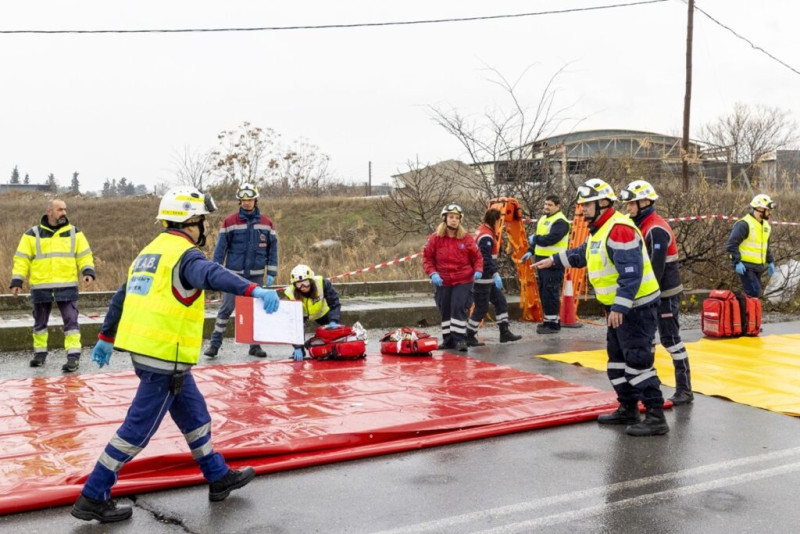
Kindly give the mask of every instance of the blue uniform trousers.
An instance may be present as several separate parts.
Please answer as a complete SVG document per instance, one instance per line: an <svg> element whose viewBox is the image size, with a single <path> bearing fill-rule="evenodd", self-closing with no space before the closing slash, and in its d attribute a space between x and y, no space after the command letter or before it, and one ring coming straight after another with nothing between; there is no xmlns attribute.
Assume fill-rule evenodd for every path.
<svg viewBox="0 0 800 534"><path fill-rule="evenodd" d="M440 312L443 340L446 345L454 344L460 341L466 341L466 331L469 308L473 302L471 293L473 285L471 282L452 286L445 286L437 287L435 291L435 302Z"/></svg>
<svg viewBox="0 0 800 534"><path fill-rule="evenodd" d="M204 476L210 483L219 480L227 473L229 468L221 454L214 452L211 442L211 419L204 399L190 371L186 372L182 391L174 396L169 390L171 375L162 374L136 369L140 382L135 396L122 424L105 448L82 490L84 496L99 500L108 500L120 469L144 449L168 412L184 436L195 460L199 465Z"/></svg>
<svg viewBox="0 0 800 534"><path fill-rule="evenodd" d="M658 330L661 343L670 354L674 365L676 388L691 391L690 367L689 366L688 353L681 339L679 329L679 295L660 299L658 310Z"/></svg>
<svg viewBox="0 0 800 534"><path fill-rule="evenodd" d="M643 307L632 308L625 317L619 328L607 328L607 347L608 359L607 374L621 404L633 404L640 399L647 408L662 408L664 400L660 388L660 383L654 367L654 341L657 325L657 301ZM610 312L610 307L606 307L606 313Z"/></svg>
<svg viewBox="0 0 800 534"><path fill-rule="evenodd" d="M225 331L226 331L229 319L235 308L235 299L236 295L229 293L223 293L221 305L218 311L214 329L210 339L210 345L217 348L221 347ZM264 282L264 274L246 277L251 282L262 286ZM259 347L259 345L250 345L250 347Z"/></svg>
<svg viewBox="0 0 800 534"><path fill-rule="evenodd" d="M560 305L561 293L565 271L564 268L553 267L546 269L538 269L536 272L538 289L542 306L545 323L560 323Z"/></svg>
<svg viewBox="0 0 800 534"><path fill-rule="evenodd" d="M744 292L750 297L758 298L761 296L762 290L761 275L763 274L748 268L745 271L744 275L738 275L742 283Z"/></svg>
<svg viewBox="0 0 800 534"><path fill-rule="evenodd" d="M477 330L480 323L485 317L488 312L490 302L494 306L496 317L496 321L498 325L509 322L507 301L502 290L497 288L494 284L493 280L489 279L489 283L474 283L472 294L473 294L474 306L467 325L467 330L474 334Z"/></svg>

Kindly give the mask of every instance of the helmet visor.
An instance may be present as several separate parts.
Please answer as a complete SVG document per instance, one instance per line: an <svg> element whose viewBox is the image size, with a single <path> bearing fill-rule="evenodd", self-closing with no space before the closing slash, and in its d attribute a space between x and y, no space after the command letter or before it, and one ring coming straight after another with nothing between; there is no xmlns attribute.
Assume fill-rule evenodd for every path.
<svg viewBox="0 0 800 534"><path fill-rule="evenodd" d="M587 199L593 197L598 193L592 188L584 185L577 187L577 192L578 198L583 199Z"/></svg>
<svg viewBox="0 0 800 534"><path fill-rule="evenodd" d="M248 188L240 189L237 193L237 197L242 200L247 199L255 199L257 194L255 190Z"/></svg>
<svg viewBox="0 0 800 534"><path fill-rule="evenodd" d="M462 214L462 210L460 206L457 204L448 204L443 211L446 213L456 213L460 215Z"/></svg>
<svg viewBox="0 0 800 534"><path fill-rule="evenodd" d="M635 194L630 191L626 189L620 192L620 199L625 202L632 201L635 199Z"/></svg>
<svg viewBox="0 0 800 534"><path fill-rule="evenodd" d="M208 213L214 213L217 209L216 203L210 193L204 193L204 206Z"/></svg>

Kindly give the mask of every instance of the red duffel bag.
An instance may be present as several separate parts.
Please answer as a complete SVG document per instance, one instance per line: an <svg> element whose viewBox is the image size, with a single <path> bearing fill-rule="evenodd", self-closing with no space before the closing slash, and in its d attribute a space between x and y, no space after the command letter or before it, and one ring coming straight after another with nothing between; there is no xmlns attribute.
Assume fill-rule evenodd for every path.
<svg viewBox="0 0 800 534"><path fill-rule="evenodd" d="M382 354L397 355L430 355L432 351L437 349L438 345L437 339L424 332L414 329L405 327L386 333L380 340Z"/></svg>
<svg viewBox="0 0 800 534"><path fill-rule="evenodd" d="M332 328L320 327L316 330L315 335L306 342L305 346L310 358L320 360L354 360L366 357L366 347L365 332L358 323L352 327L342 325Z"/></svg>

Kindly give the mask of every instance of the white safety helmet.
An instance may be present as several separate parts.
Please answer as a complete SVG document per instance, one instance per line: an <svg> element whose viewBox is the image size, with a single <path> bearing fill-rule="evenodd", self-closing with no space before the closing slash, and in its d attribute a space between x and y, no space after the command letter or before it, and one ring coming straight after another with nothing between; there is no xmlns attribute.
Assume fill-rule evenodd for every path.
<svg viewBox="0 0 800 534"><path fill-rule="evenodd" d="M578 193L577 204L581 204L604 199L612 201L612 202L618 200L612 188L608 183L601 179L597 178L593 178L588 180L582 185L578 187L577 192Z"/></svg>
<svg viewBox="0 0 800 534"><path fill-rule="evenodd" d="M188 220L193 217L200 215L206 215L216 211L216 205L211 195L202 193L194 187L180 186L169 190L164 194L160 202L157 218L157 220L168 221L180 223Z"/></svg>
<svg viewBox="0 0 800 534"><path fill-rule="evenodd" d="M314 277L314 272L307 265L301 264L297 264L292 270L290 274L290 279L292 284L305 280L310 279Z"/></svg>
<svg viewBox="0 0 800 534"><path fill-rule="evenodd" d="M774 203L770 196L763 194L758 194L751 200L750 206L755 209L774 209Z"/></svg>
<svg viewBox="0 0 800 534"><path fill-rule="evenodd" d="M442 219L446 219L448 213L456 213L463 218L463 211L460 205L455 203L450 203L443 208L441 212Z"/></svg>
<svg viewBox="0 0 800 534"><path fill-rule="evenodd" d="M238 200L253 199L259 199L259 193L257 188L254 184L250 183L242 183L238 190L237 189L236 197Z"/></svg>
<svg viewBox="0 0 800 534"><path fill-rule="evenodd" d="M652 185L648 182L644 180L635 180L626 186L620 193L620 199L624 202L629 202L641 200L647 200L656 201L659 197Z"/></svg>

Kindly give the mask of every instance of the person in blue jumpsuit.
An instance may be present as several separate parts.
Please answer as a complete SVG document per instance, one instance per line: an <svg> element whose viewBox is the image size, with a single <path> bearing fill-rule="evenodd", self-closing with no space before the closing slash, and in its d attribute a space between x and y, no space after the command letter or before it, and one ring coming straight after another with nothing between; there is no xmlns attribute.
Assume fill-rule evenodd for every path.
<svg viewBox="0 0 800 534"><path fill-rule="evenodd" d="M126 520L132 516L131 507L119 507L110 497L121 468L145 448L168 412L184 436L195 460L209 483L209 500L222 501L234 490L243 487L255 477L255 471L249 467L239 470L229 468L221 454L215 451L211 442L211 418L204 399L191 373L192 366L197 363L202 346L204 307L203 289L213 289L261 299L266 313L274 313L280 307L277 292L259 286L206 259L199 249L205 242L207 227L205 215L216 209L212 199L194 188L182 187L169 190L161 200L158 217L166 229L143 249L132 264L126 281L113 297L91 358L101 367L109 362L113 349L130 352L135 372L140 381L136 394L122 424L106 446L71 510L72 516L84 520L97 520L104 523Z"/></svg>
<svg viewBox="0 0 800 534"><path fill-rule="evenodd" d="M236 194L240 206L238 212L230 215L222 222L213 256L213 261L222 265L251 282L260 285L273 286L278 270L278 242L273 221L268 217L260 213L258 206L259 193L255 185L250 183L243 183ZM220 350L229 319L235 307L235 294L224 293L208 348L204 353L207 357L216 358ZM263 358L268 355L257 343L249 347L249 355Z"/></svg>

